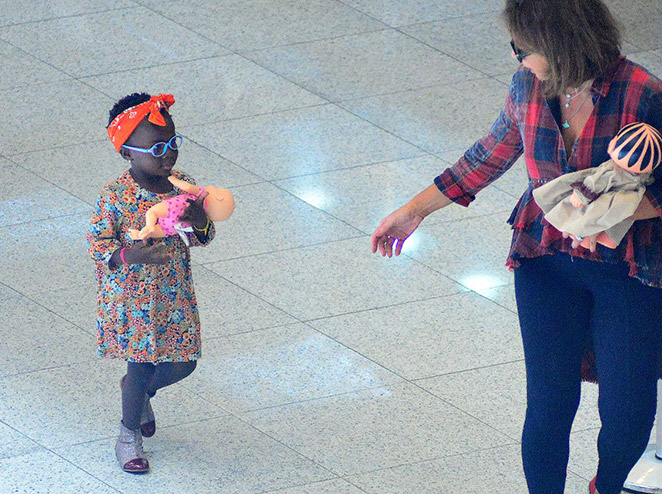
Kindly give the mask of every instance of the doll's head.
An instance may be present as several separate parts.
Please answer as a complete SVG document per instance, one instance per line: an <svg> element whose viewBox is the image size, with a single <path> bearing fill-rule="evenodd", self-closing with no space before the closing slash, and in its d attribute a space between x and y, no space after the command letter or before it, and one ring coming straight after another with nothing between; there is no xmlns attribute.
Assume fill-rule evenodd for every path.
<svg viewBox="0 0 662 494"><path fill-rule="evenodd" d="M645 123L639 122L625 125L610 142L608 152L613 161L620 167L629 172L635 174L648 173L652 171L659 165L662 160L662 136L657 129Z"/></svg>
<svg viewBox="0 0 662 494"><path fill-rule="evenodd" d="M176 162L182 138L176 135L174 123L167 109L175 102L173 96L161 94L154 96L144 93L134 93L118 101L109 113L109 124L107 128L108 135L117 152L125 159L131 162L132 172L136 172L140 175L161 176L165 177L169 176Z"/></svg>
<svg viewBox="0 0 662 494"><path fill-rule="evenodd" d="M206 214L211 221L223 221L227 219L232 215L235 206L232 194L226 189L217 188L212 186L207 186L203 188L208 194L204 200L204 209Z"/></svg>

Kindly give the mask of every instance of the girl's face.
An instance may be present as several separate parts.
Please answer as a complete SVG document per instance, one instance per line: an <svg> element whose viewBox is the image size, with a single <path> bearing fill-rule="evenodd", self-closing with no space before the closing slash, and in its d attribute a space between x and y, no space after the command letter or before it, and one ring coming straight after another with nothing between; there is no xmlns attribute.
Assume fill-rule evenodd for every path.
<svg viewBox="0 0 662 494"><path fill-rule="evenodd" d="M131 162L131 168L133 173L148 180L153 180L159 178L166 178L170 176L178 157L178 151L168 148L165 154L160 157L155 157L151 153L137 151L125 148L121 148L121 155ZM167 125L163 127L152 124L146 118L139 124L131 135L126 144L131 146L145 149L149 149L155 144L161 142L168 142L175 134L175 127L171 117L167 112L162 112Z"/></svg>

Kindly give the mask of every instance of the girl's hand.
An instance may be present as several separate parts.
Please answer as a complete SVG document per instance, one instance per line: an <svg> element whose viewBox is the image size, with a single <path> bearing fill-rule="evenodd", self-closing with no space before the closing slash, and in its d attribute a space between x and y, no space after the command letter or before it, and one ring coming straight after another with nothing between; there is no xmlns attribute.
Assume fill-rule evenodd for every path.
<svg viewBox="0 0 662 494"><path fill-rule="evenodd" d="M187 199L190 205L183 211L179 218L180 222L185 222L199 229L203 229L206 227L208 219L204 209L204 200L208 193L206 191L201 194L199 198L195 200L191 199Z"/></svg>
<svg viewBox="0 0 662 494"><path fill-rule="evenodd" d="M137 241L129 247L125 248L124 253L124 260L129 264L166 264L172 260L172 256L166 252L166 246L161 242L154 244L149 241Z"/></svg>
<svg viewBox="0 0 662 494"><path fill-rule="evenodd" d="M587 242L590 252L595 252L597 244L597 240L600 234L599 233L585 237L577 237L574 235L567 232L562 232L563 238L571 238L572 242L571 246L574 250L581 245L586 248ZM584 245L581 243L584 242Z"/></svg>
<svg viewBox="0 0 662 494"><path fill-rule="evenodd" d="M371 238L372 242L372 252L375 253L379 247L382 256L388 256L390 259L394 253L397 256L401 253L404 243L409 236L413 233L420 224L424 217L419 215L414 214L410 207L405 205L384 218L373 233Z"/></svg>

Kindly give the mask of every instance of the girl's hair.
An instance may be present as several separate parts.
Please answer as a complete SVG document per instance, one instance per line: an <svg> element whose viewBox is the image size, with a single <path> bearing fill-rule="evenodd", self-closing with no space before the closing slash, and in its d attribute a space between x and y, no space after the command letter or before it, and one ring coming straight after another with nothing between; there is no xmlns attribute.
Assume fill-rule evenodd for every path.
<svg viewBox="0 0 662 494"><path fill-rule="evenodd" d="M115 118L115 117L127 109L133 107L150 100L151 95L146 93L134 93L120 99L113 107L109 112L109 116L108 127Z"/></svg>
<svg viewBox="0 0 662 494"><path fill-rule="evenodd" d="M616 61L620 53L621 42L619 26L602 0L506 0L506 5L502 15L507 27L516 45L524 51L538 54L545 57L549 65L548 79L544 81L543 88L546 97L553 97L560 94L569 87L579 87L583 82L604 76Z"/></svg>

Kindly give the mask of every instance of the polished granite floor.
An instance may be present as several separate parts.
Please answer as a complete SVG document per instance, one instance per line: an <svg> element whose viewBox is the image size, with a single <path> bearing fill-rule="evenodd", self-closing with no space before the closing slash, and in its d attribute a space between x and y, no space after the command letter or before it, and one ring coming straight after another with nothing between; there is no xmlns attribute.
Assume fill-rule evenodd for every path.
<svg viewBox="0 0 662 494"><path fill-rule="evenodd" d="M508 38L497 21L502 0L113 0L16 0L0 4L0 328L0 493L139 493L426 494L527 493L519 457L519 437L524 407L524 372L510 272L503 266L510 238L506 220L524 186L525 174L520 163L466 209L454 205L426 219L399 259L386 260L370 253L370 234L381 218L423 188L489 127L499 110L515 65L509 55ZM104 135L107 112L117 98L137 90L175 93L173 116L186 141L178 163L201 183L230 187L238 207L209 248L193 250L194 271L203 327L203 357L194 376L160 393L153 402L160 430L144 443L154 469L148 476L133 476L120 472L112 452L120 416L119 380L124 364L95 356L95 287L84 235L98 190L125 169ZM624 52L660 75L662 62L659 0L608 0L625 29ZM597 388L586 384L573 435L566 493L583 494L596 469Z"/></svg>

